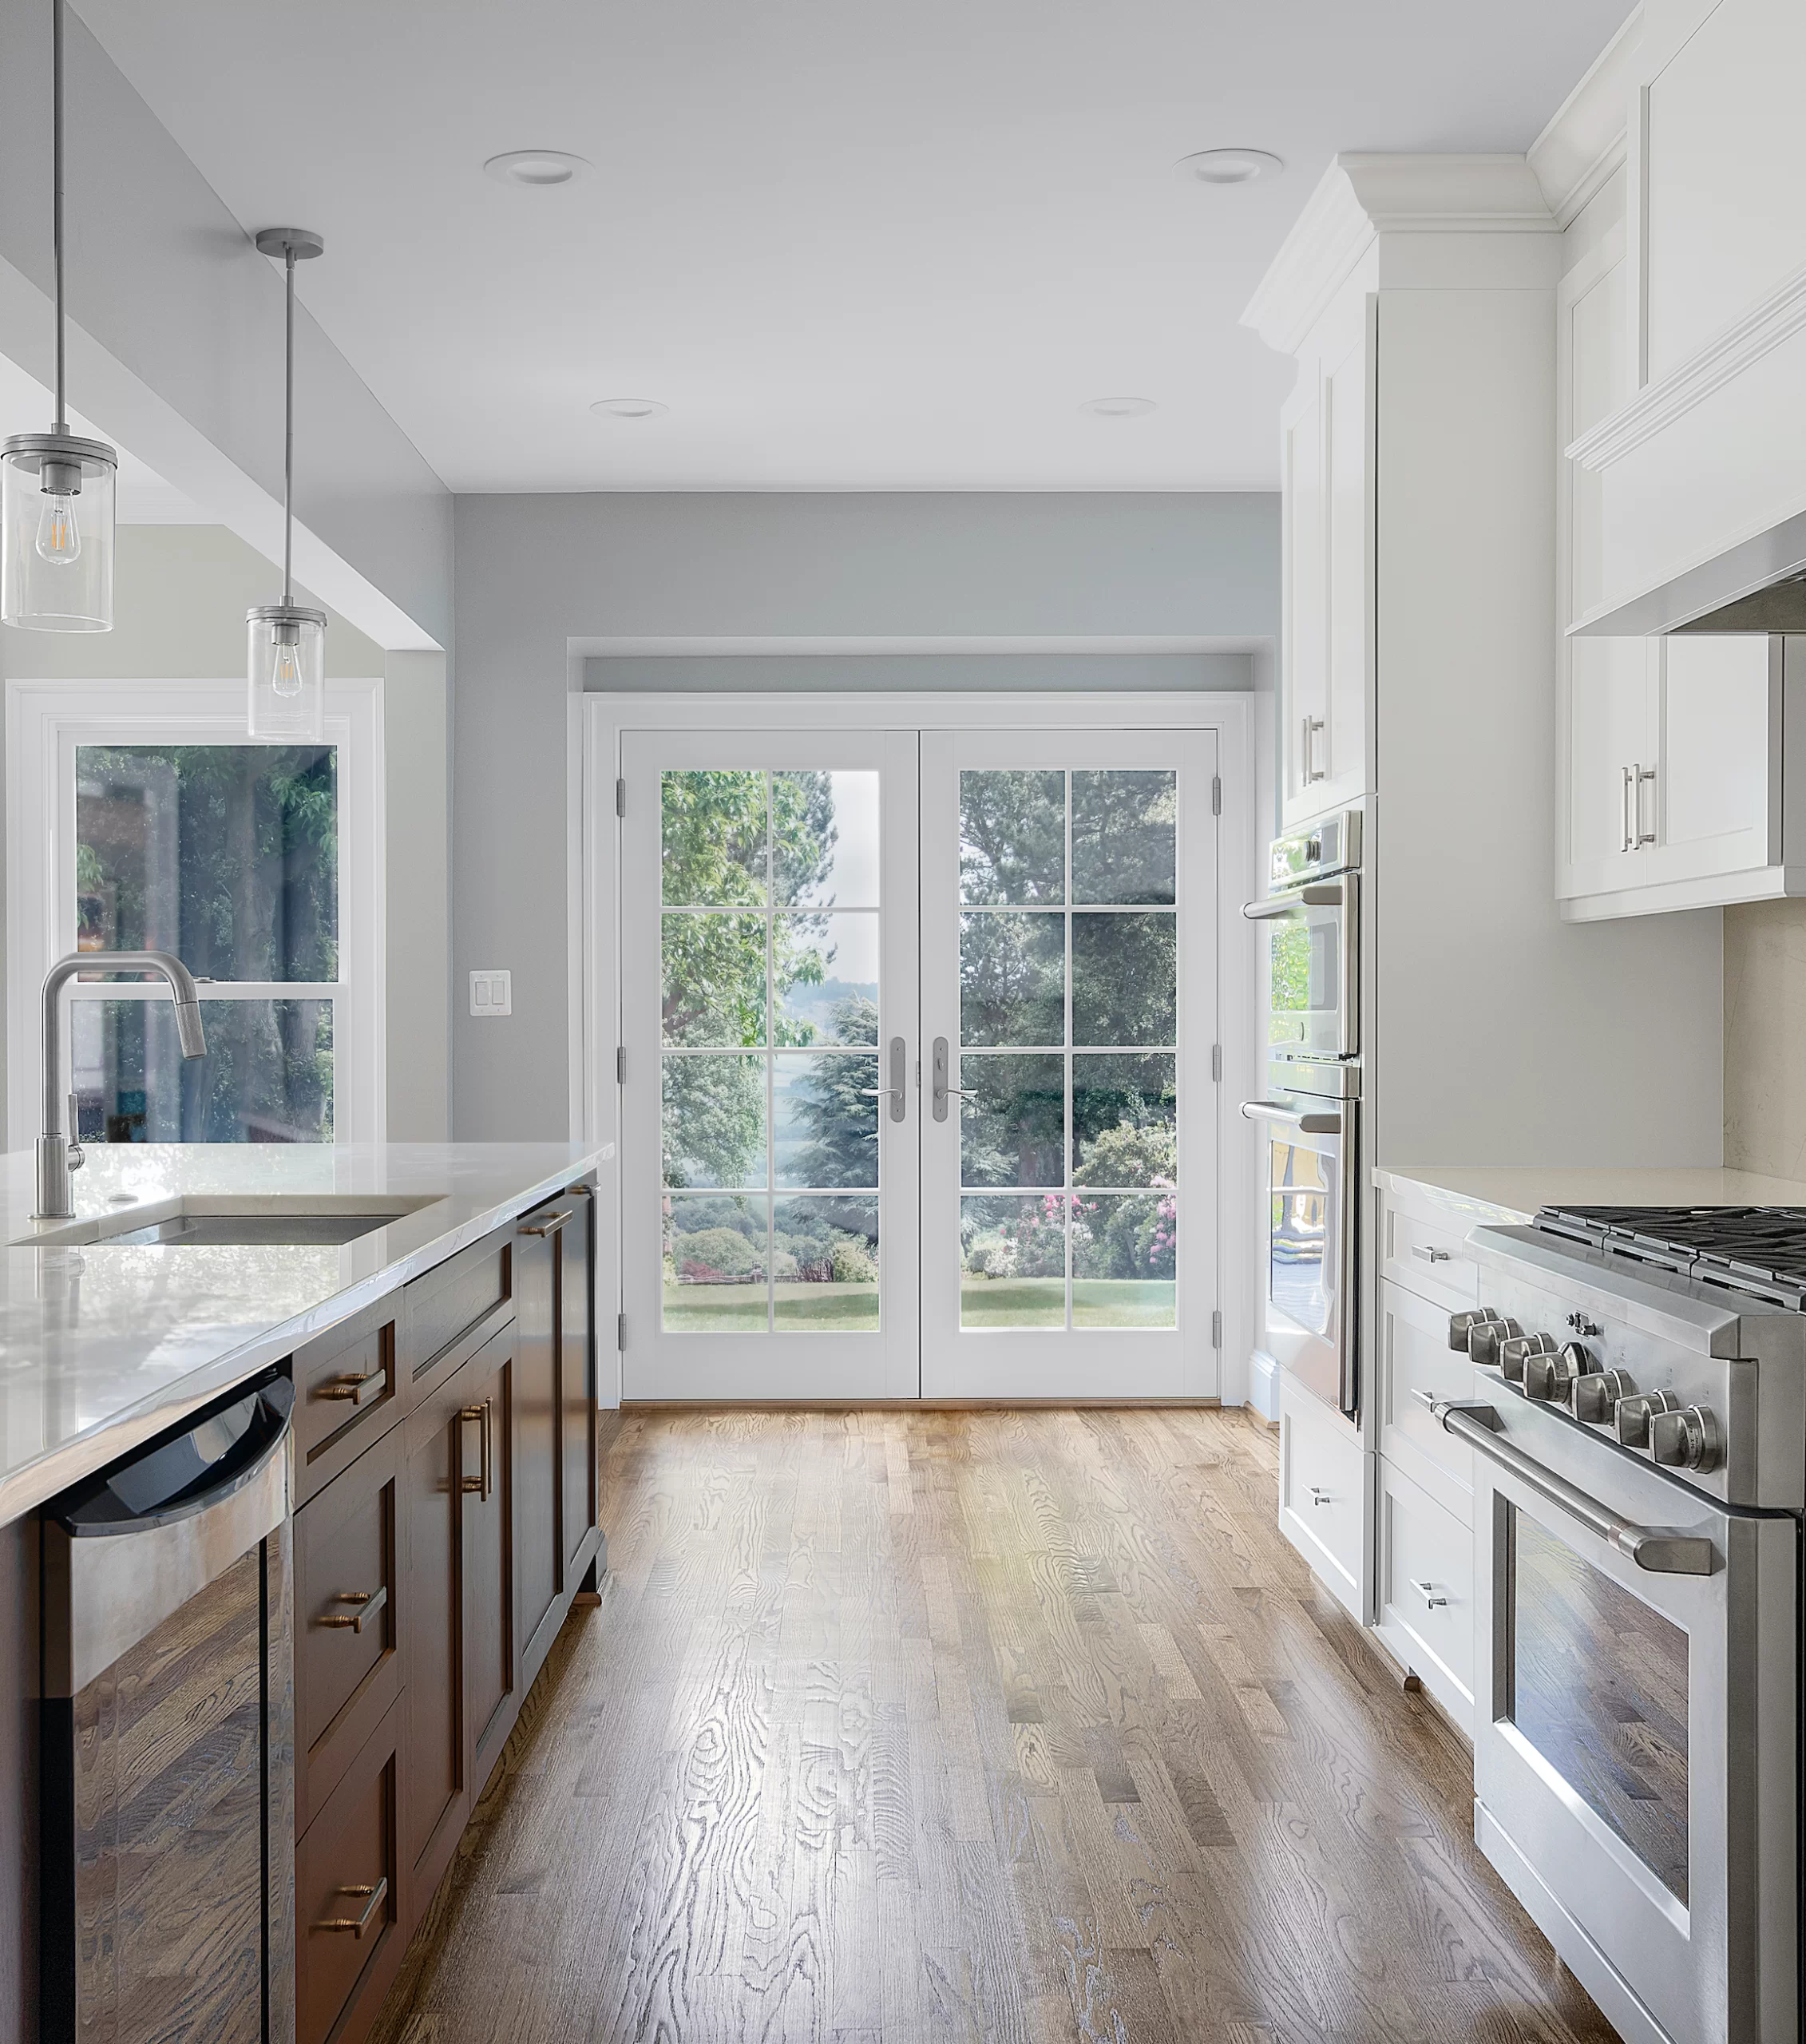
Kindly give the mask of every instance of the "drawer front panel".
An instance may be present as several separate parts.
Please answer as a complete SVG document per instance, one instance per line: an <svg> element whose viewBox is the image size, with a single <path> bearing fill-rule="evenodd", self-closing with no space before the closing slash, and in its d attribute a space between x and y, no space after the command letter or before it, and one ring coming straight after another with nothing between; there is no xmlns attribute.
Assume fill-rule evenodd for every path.
<svg viewBox="0 0 1806 2044"><path fill-rule="evenodd" d="M1472 1450L1446 1432L1432 1414L1428 1400L1468 1398L1475 1395L1474 1367L1467 1355L1448 1346L1448 1313L1388 1281L1382 1281L1380 1300L1380 1444L1382 1453L1408 1461L1418 1457L1455 1489L1443 1496L1443 1503L1469 1516L1471 1510L1463 1501L1472 1489Z"/></svg>
<svg viewBox="0 0 1806 2044"><path fill-rule="evenodd" d="M405 1288L405 1334L406 1369L410 1377L418 1377L448 1348L509 1298L510 1262L506 1230L469 1247Z"/></svg>
<svg viewBox="0 0 1806 2044"><path fill-rule="evenodd" d="M294 1358L299 1496L305 1499L338 1475L400 1416L402 1383L398 1364L396 1321L392 1310L382 1314L367 1313L299 1353Z"/></svg>
<svg viewBox="0 0 1806 2044"><path fill-rule="evenodd" d="M1474 1608L1472 1535L1403 1472L1382 1464L1379 1549L1381 1631L1393 1650L1471 1735Z"/></svg>
<svg viewBox="0 0 1806 2044"><path fill-rule="evenodd" d="M396 1815L398 1732L402 1709L398 1701L390 1710L305 1834L296 1852L298 2044L323 2044L361 1988L374 1998L402 1955Z"/></svg>
<svg viewBox="0 0 1806 2044"><path fill-rule="evenodd" d="M1364 1456L1359 1438L1344 1432L1310 1396L1282 1380L1281 1404L1281 1525L1317 1574L1357 1615L1360 1615L1365 1541Z"/></svg>
<svg viewBox="0 0 1806 2044"><path fill-rule="evenodd" d="M1430 1220L1403 1210L1388 1200L1384 1213L1384 1275L1393 1282L1452 1311L1475 1305L1479 1297L1479 1268L1466 1247L1467 1228L1458 1222Z"/></svg>

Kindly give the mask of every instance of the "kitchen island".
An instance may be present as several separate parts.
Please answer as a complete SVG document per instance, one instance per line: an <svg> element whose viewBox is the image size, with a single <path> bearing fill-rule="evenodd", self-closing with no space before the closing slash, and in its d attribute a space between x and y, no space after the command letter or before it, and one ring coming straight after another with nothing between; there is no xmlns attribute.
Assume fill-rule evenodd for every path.
<svg viewBox="0 0 1806 2044"><path fill-rule="evenodd" d="M0 1695L0 2044L28 2044L38 2035L38 1507L276 1365L295 1380L291 1507L295 1632L294 1834L304 1884L311 1845L332 1893L370 1824L393 1863L374 1938L301 1939L301 2035L322 2037L345 2014L366 2023L575 1592L596 1570L593 1175L612 1148L549 1143L429 1146L97 1146L75 1179L73 1219L34 1222L30 1155L0 1159L0 1634L9 1677ZM363 1571L379 1622L353 1627L312 1611Z"/></svg>

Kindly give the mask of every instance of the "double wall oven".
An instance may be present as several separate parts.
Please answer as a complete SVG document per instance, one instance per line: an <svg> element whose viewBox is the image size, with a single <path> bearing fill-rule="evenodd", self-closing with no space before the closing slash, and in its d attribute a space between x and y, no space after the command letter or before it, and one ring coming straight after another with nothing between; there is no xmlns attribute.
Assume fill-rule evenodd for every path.
<svg viewBox="0 0 1806 2044"><path fill-rule="evenodd" d="M1246 905L1243 913L1265 931L1269 1014L1266 1087L1262 1098L1242 1103L1241 1112L1263 1131L1266 1199L1264 1346L1305 1390L1352 1419L1358 1412L1357 1313L1360 1081L1360 810L1349 810L1273 844L1267 897Z"/></svg>

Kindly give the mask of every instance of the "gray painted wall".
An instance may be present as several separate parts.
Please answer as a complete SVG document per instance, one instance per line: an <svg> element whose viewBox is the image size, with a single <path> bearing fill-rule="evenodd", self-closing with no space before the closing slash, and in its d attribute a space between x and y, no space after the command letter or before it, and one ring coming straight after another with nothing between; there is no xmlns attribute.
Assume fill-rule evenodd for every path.
<svg viewBox="0 0 1806 2044"><path fill-rule="evenodd" d="M453 845L453 1129L461 1139L562 1137L568 1126L567 861L567 695L616 665L572 656L631 652L636 686L705 687L698 641L734 652L736 681L763 640L778 652L809 640L834 642L842 687L872 686L893 667L854 654L849 644L956 640L945 681L917 669L920 686L965 685L985 642L998 642L1000 682L1030 671L1009 641L1059 641L1076 686L1098 686L1095 660L1121 659L1126 641L1276 641L1279 616L1278 498L1269 494L473 495L457 499ZM505 1019L473 1020L461 992L473 967L511 969L513 1012ZM656 668L644 656L663 643L683 657Z"/></svg>

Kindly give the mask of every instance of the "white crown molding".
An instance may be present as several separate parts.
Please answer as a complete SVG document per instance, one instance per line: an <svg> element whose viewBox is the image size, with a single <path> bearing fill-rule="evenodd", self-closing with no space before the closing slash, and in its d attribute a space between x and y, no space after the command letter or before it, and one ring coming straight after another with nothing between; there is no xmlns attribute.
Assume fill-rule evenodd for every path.
<svg viewBox="0 0 1806 2044"><path fill-rule="evenodd" d="M1529 149L1527 158L1557 224L1565 229L1625 160L1627 132L1640 79L1639 65L1643 40L1643 10L1638 5L1628 17Z"/></svg>
<svg viewBox="0 0 1806 2044"><path fill-rule="evenodd" d="M1396 234L1553 233L1558 227L1525 157L1515 155L1407 155L1350 153L1336 157L1301 212L1241 319L1281 353L1295 353L1343 281L1377 238Z"/></svg>
<svg viewBox="0 0 1806 2044"><path fill-rule="evenodd" d="M1569 459L1593 473L1610 468L1737 378L1759 359L1806 327L1806 265L1801 266L1764 301L1661 380L1646 386L1628 404L1574 440L1565 451Z"/></svg>

